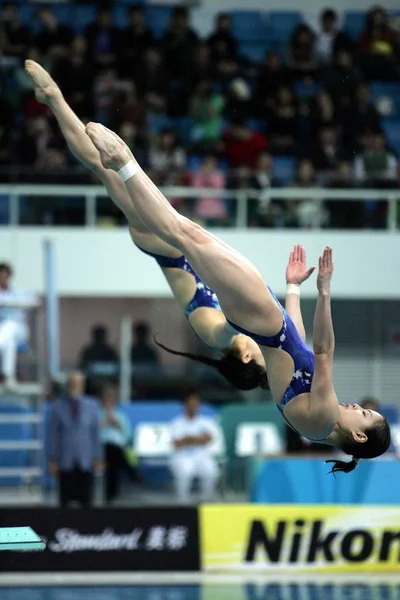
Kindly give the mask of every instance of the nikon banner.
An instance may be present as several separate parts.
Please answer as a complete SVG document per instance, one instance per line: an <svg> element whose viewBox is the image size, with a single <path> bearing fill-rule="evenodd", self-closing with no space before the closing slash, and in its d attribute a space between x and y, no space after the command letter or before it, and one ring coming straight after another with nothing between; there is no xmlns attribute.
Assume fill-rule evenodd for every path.
<svg viewBox="0 0 400 600"><path fill-rule="evenodd" d="M378 506L326 506L296 505L206 505L201 508L200 521L202 564L204 571L215 571L278 570L287 568L300 571L314 571L320 573L362 571L400 571L400 507Z"/></svg>

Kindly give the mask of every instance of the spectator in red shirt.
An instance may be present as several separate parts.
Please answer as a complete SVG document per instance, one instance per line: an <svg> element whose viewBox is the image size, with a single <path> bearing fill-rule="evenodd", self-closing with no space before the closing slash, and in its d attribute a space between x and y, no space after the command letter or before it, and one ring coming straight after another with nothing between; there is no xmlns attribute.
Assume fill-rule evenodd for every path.
<svg viewBox="0 0 400 600"><path fill-rule="evenodd" d="M223 138L223 153L228 162L230 167L247 166L253 169L256 166L258 155L268 147L266 138L258 132L253 131L247 126L245 122L239 121L232 121Z"/></svg>

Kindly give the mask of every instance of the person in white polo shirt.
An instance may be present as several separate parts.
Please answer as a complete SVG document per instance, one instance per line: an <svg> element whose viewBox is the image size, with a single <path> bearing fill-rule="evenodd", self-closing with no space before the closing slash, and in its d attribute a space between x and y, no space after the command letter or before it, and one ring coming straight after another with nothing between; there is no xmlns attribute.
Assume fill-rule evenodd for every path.
<svg viewBox="0 0 400 600"><path fill-rule="evenodd" d="M6 263L0 263L0 348L1 372L4 378L4 385L10 389L14 389L16 382L16 375L17 353L19 346L27 343L29 335L27 315L27 311L23 307L24 303L34 300L34 295L29 292L22 291L11 287L10 282L13 274L11 266Z"/></svg>
<svg viewBox="0 0 400 600"><path fill-rule="evenodd" d="M192 390L186 393L184 399L184 414L174 419L171 425L171 435L174 447L174 451L171 461L171 470L174 477L179 502L189 502L191 487L195 478L199 479L200 485L201 501L212 500L219 475L218 465L211 452L211 446L214 438L215 424L212 418L200 416L200 399L196 392Z"/></svg>

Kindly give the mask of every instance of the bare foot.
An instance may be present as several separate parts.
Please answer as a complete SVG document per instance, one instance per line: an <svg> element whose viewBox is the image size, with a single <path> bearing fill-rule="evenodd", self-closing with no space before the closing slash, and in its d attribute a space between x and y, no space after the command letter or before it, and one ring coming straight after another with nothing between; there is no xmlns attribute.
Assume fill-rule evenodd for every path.
<svg viewBox="0 0 400 600"><path fill-rule="evenodd" d="M133 158L127 146L115 133L98 123L89 122L86 127L85 131L99 152L102 163L105 168L112 169L118 171Z"/></svg>
<svg viewBox="0 0 400 600"><path fill-rule="evenodd" d="M61 90L46 70L33 60L25 60L25 69L32 81L35 87L35 95L38 101L49 106L60 97L62 96Z"/></svg>

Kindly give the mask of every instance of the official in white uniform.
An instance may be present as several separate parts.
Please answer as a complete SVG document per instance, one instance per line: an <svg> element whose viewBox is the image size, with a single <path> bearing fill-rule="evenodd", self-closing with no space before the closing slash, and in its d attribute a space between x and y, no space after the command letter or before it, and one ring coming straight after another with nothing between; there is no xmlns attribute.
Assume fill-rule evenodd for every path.
<svg viewBox="0 0 400 600"><path fill-rule="evenodd" d="M15 384L17 353L18 347L28 341L28 334L27 311L23 308L12 305L19 302L23 303L33 299L32 294L15 289L10 287L10 280L12 276L12 269L7 263L0 263L0 348L1 370L4 377L4 383L8 388L12 388Z"/></svg>
<svg viewBox="0 0 400 600"><path fill-rule="evenodd" d="M171 469L175 481L178 499L182 502L188 502L190 498L190 491L194 479L198 477L200 484L201 501L212 500L219 475L218 465L211 452L211 447L215 433L215 424L213 419L199 415L200 405L200 400L196 393L190 391L184 399L184 415L173 420L171 427L171 435L175 451L171 460Z"/></svg>

